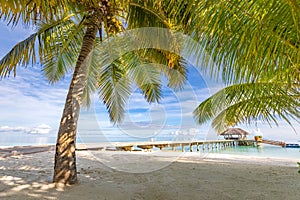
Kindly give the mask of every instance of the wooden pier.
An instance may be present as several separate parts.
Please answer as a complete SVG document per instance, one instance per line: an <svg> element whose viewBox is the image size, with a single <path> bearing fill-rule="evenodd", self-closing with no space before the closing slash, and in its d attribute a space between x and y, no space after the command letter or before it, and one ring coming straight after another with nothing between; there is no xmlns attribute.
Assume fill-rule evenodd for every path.
<svg viewBox="0 0 300 200"><path fill-rule="evenodd" d="M282 141L278 141L265 139L262 138L262 139L256 141L259 146L261 143L266 144L273 145L277 146L286 147L286 143Z"/></svg>
<svg viewBox="0 0 300 200"><path fill-rule="evenodd" d="M86 144L84 145L78 144L76 149L79 150L91 150L99 148L99 149L122 150L127 151L144 150L149 151L155 149L163 150L164 149L168 149L173 151L177 150L181 150L183 152L188 149L191 152L195 150L196 151L208 151L222 149L230 147L234 147L238 145L238 141L236 140L199 140L195 141L176 141L172 142L168 141L146 142L123 142L104 144Z"/></svg>

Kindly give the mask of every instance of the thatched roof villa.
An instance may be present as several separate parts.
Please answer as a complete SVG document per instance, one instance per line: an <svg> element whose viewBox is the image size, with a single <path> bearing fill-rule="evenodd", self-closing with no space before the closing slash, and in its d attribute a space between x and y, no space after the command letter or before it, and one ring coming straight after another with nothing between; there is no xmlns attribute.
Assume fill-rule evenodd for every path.
<svg viewBox="0 0 300 200"><path fill-rule="evenodd" d="M251 134L250 133L240 128L229 128L219 134L220 135L224 137L224 139L229 140L243 140L247 139L247 135Z"/></svg>

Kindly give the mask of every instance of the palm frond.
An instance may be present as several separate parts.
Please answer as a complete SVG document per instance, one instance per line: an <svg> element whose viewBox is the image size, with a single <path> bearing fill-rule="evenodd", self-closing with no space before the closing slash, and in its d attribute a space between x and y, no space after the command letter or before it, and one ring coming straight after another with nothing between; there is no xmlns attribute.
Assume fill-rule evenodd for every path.
<svg viewBox="0 0 300 200"><path fill-rule="evenodd" d="M112 64L107 66L103 67L99 73L99 80L98 78L99 84L98 88L99 90L99 95L102 100L106 106L109 113L110 118L112 122L116 123L120 122L123 118L124 114L125 106L129 97L131 93L130 80L125 71L119 68L116 64Z"/></svg>
<svg viewBox="0 0 300 200"><path fill-rule="evenodd" d="M145 27L161 27L170 28L170 24L169 24L165 14L161 6L163 2L153 0L147 1L135 0L131 0L128 4L127 19L126 19L128 26L129 29Z"/></svg>
<svg viewBox="0 0 300 200"><path fill-rule="evenodd" d="M284 76L288 82L288 77L295 77L295 81L299 82L300 44L300 38L299 23L300 19L299 10L299 2L280 1L276 0L264 1L245 1L233 0L225 1L217 0L215 1L189 1L188 4L194 4L193 8L187 5L188 9L181 14L189 18L187 25L183 24L184 30L188 33L205 48L205 53L209 55L209 59L203 59L203 55L199 54L196 56L201 64L210 70L215 78L219 74L218 71L222 69L223 75L223 79L227 84L236 83L240 83L258 80L260 76L269 76L273 77L273 73L284 72L288 75ZM192 47L190 53L194 52ZM209 64L214 62L214 66Z"/></svg>
<svg viewBox="0 0 300 200"><path fill-rule="evenodd" d="M9 76L12 70L14 73L15 76L16 74L16 68L18 65L25 66L29 65L30 62L35 64L36 60L35 43L38 34L34 33L29 36L29 37L15 45L10 52L3 57L0 61L0 76L1 78Z"/></svg>
<svg viewBox="0 0 300 200"><path fill-rule="evenodd" d="M79 51L81 46L81 42L84 34L83 26L78 25L72 20L67 20L60 23L56 26L50 29L46 29L43 33L39 38L41 63L43 67L43 71L48 80L52 83L60 80L67 73L74 68L75 63L78 57ZM50 25L49 23L45 24L46 27ZM44 29L43 25L41 28Z"/></svg>
<svg viewBox="0 0 300 200"><path fill-rule="evenodd" d="M59 80L67 71L73 67L72 64L77 59L78 51L80 47L80 40L83 34L82 27L78 27L71 18L75 17L72 15L66 15L60 19L45 23L39 23L37 27L37 31L33 34L13 47L10 52L3 57L0 61L0 77L8 77L13 70L16 76L16 67L21 66L27 66L31 63L35 63L40 62L47 78L52 82ZM38 55L36 52L38 49Z"/></svg>
<svg viewBox="0 0 300 200"><path fill-rule="evenodd" d="M138 55L133 52L124 55L121 59L122 59L122 63L132 81L139 87L144 95L145 99L149 102L158 102L161 98L162 91L161 90L162 83L161 82L161 73L159 69L152 63L141 63L141 59L139 59Z"/></svg>
<svg viewBox="0 0 300 200"><path fill-rule="evenodd" d="M98 52L98 62L99 68L102 66L108 66L113 65L110 67L105 67L106 70L118 69L132 81L131 83L132 87L137 86L148 102L157 102L161 99L162 93L161 89L162 85L161 80L163 75L165 75L169 81L169 86L177 89L182 87L186 80L187 69L186 68L186 63L182 61L182 58L174 53L159 49L151 48L153 45L143 47L139 40L134 37L125 35L115 37L111 37L96 47L95 51ZM110 95L110 92L103 92L99 89L103 100L105 95ZM153 37L156 39L147 38L156 44L158 38ZM100 69L103 78L104 73L108 79L109 76ZM137 38L144 37L141 33ZM110 106L107 105L109 112L111 112ZM137 46L139 48L135 48L135 43L139 43ZM114 84L110 83L110 88ZM104 89L104 84L100 87ZM102 84L104 78L101 79ZM120 109L119 109L119 111L125 111Z"/></svg>
<svg viewBox="0 0 300 200"><path fill-rule="evenodd" d="M28 1L20 0L15 0L13 1L1 1L0 14L0 18L6 21L14 26L21 20L24 24L31 25L39 21L54 20L57 16L61 16L69 12L70 5L71 1L59 0L51 0L47 1L41 0L32 0ZM71 2L74 4L75 2Z"/></svg>
<svg viewBox="0 0 300 200"><path fill-rule="evenodd" d="M258 119L266 122L270 124L273 123L277 124L278 119L280 118L291 124L290 119L299 120L300 114L299 115L300 100L299 85L295 85L291 87L285 83L271 82L261 82L257 83L250 83L238 84L226 87L201 103L194 111L194 116L197 122L201 124L213 119L212 126L219 131L223 131L226 127L235 125L241 123L251 123L252 120Z"/></svg>

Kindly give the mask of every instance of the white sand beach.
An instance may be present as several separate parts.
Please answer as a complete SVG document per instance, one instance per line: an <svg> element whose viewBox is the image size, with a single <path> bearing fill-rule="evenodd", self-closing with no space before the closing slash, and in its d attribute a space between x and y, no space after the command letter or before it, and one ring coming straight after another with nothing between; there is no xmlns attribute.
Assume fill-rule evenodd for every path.
<svg viewBox="0 0 300 200"><path fill-rule="evenodd" d="M73 199L108 200L131 199L136 200L143 199L147 200L202 199L268 199L272 200L281 199L295 200L300 198L300 176L297 165L296 160L265 158L258 158L246 156L233 156L217 154L205 154L197 152L188 153L170 152L133 152L111 151L77 151L77 163L79 183L73 186L56 187L51 183L53 168L54 151L50 149L44 152L22 155L12 155L0 158L0 199L18 199L22 200L29 199Z"/></svg>

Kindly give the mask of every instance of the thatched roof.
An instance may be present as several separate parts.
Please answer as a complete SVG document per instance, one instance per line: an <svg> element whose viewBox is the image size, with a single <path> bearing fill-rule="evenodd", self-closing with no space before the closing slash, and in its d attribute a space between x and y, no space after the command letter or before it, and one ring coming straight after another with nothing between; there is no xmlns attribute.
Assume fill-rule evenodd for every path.
<svg viewBox="0 0 300 200"><path fill-rule="evenodd" d="M229 128L219 134L220 135L249 135L249 132L246 131L240 128Z"/></svg>

